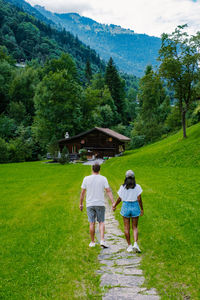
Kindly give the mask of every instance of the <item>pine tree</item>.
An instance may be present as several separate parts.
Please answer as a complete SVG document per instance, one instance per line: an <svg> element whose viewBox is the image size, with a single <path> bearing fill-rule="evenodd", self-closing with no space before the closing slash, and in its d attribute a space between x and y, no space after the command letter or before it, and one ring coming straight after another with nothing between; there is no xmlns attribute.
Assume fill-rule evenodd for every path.
<svg viewBox="0 0 200 300"><path fill-rule="evenodd" d="M122 120L120 121L124 121L125 117L124 113L125 105L125 86L124 82L120 77L118 72L114 64L112 57L111 57L106 67L105 78L105 82L109 89L112 97L117 108L117 111L121 117Z"/></svg>
<svg viewBox="0 0 200 300"><path fill-rule="evenodd" d="M85 68L85 76L87 80L87 82L89 85L92 78L92 71L91 67L90 62L91 61L87 60Z"/></svg>

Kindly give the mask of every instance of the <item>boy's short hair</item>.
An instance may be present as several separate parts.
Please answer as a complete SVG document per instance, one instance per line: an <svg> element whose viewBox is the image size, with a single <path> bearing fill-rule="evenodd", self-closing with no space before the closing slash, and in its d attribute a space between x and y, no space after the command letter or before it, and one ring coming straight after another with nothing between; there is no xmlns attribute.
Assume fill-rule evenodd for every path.
<svg viewBox="0 0 200 300"><path fill-rule="evenodd" d="M93 172L98 173L100 170L100 165L97 163L95 163L92 167Z"/></svg>

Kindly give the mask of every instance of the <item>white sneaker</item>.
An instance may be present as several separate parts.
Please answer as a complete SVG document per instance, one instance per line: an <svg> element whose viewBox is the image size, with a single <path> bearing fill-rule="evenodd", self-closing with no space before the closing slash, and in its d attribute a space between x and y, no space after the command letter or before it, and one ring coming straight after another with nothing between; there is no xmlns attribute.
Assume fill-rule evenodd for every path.
<svg viewBox="0 0 200 300"><path fill-rule="evenodd" d="M129 245L127 249L127 252L133 252L133 248L132 245Z"/></svg>
<svg viewBox="0 0 200 300"><path fill-rule="evenodd" d="M133 250L137 253L141 253L141 251L137 243L135 241L133 248Z"/></svg>
<svg viewBox="0 0 200 300"><path fill-rule="evenodd" d="M100 244L102 248L108 248L109 247L104 240L101 240Z"/></svg>
<svg viewBox="0 0 200 300"><path fill-rule="evenodd" d="M91 241L89 245L89 247L95 247L95 242L93 242Z"/></svg>

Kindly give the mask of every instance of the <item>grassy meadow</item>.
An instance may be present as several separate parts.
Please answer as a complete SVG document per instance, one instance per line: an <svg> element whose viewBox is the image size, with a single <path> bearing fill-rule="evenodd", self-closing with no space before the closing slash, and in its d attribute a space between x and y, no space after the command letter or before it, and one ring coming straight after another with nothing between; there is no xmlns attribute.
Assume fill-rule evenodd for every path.
<svg viewBox="0 0 200 300"><path fill-rule="evenodd" d="M97 258L100 248L90 249L88 245L90 241L86 211L79 212L79 201L80 187L83 177L90 173L90 166L46 164L41 162L32 163L6 164L0 166L0 186L1 237L0 246L2 259L1 274L1 291L0 298L7 299L101 299L100 281L95 272L98 268L98 262ZM157 143L133 151L129 151L122 157L110 159L102 167L101 174L107 176L115 197L118 189L124 179L125 170L133 169L136 175L136 181L143 187L144 216L140 218L139 227L139 241L142 251L142 267L146 278L145 285L149 287L155 287L163 299L199 299L200 265L200 223L199 210L200 188L200 123L188 129L188 138L183 141L181 132ZM122 220L119 206L115 213L122 229Z"/></svg>
<svg viewBox="0 0 200 300"><path fill-rule="evenodd" d="M139 241L143 254L142 266L146 279L145 286L152 287L156 287L163 299L200 299L200 217L199 213L200 193L200 124L198 124L188 129L188 138L183 141L181 132L162 141L138 150L128 152L125 156L119 158L115 158L107 162L104 167L104 173L108 178L115 193L123 182L125 171L129 169L134 169L136 176L136 182L142 186L143 190L143 194L144 216L140 218L139 225ZM122 219L119 213L121 207L117 207L116 216L120 222L121 227L123 230Z"/></svg>
<svg viewBox="0 0 200 300"><path fill-rule="evenodd" d="M90 167L79 165L69 165L65 166L38 162L0 165L1 232L0 242L1 256L1 276L0 299L79 299L95 299L101 299L99 285L99 278L95 273L98 267L97 257L100 247L90 249L88 245L90 241L86 211L82 213L79 210L79 203L80 185L83 178L90 171Z"/></svg>

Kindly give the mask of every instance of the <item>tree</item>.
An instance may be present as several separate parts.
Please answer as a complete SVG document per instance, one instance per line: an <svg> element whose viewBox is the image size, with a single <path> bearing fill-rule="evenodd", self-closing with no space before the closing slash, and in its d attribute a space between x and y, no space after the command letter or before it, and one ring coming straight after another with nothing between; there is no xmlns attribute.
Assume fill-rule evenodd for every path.
<svg viewBox="0 0 200 300"><path fill-rule="evenodd" d="M90 84L90 82L92 78L92 71L91 67L90 62L91 61L87 60L85 68L85 76L88 84Z"/></svg>
<svg viewBox="0 0 200 300"><path fill-rule="evenodd" d="M187 33L183 31L188 25L184 25L182 26L178 26L172 34L163 34L161 47L159 51L159 59L161 62L159 69L161 76L166 79L170 88L174 90L175 96L177 100L181 115L183 132L183 137L186 138L186 114L190 107L191 103L195 100L196 96L195 89L195 85L198 80L199 76L199 69L198 64L200 60L200 54L198 50L200 39L200 32L195 36L190 37Z"/></svg>
<svg viewBox="0 0 200 300"><path fill-rule="evenodd" d="M69 162L69 152L66 146L64 146L63 150L62 148L61 157L59 159L59 163L63 165Z"/></svg>
<svg viewBox="0 0 200 300"><path fill-rule="evenodd" d="M29 126L31 122L35 111L33 98L34 98L36 87L39 81L38 74L37 70L31 67L26 67L28 68L18 70L10 84L9 93L10 99L11 101L9 109L10 114L13 118L15 114L16 115L16 119L20 120L19 109L21 109L21 120L25 124L26 122Z"/></svg>
<svg viewBox="0 0 200 300"><path fill-rule="evenodd" d="M139 86L138 98L139 102L139 113L134 124L134 128L132 134L134 138L136 135L140 136L145 137L145 142L151 142L159 138L162 134L164 130L164 123L168 113L169 113L170 108L169 104L169 100L163 87L163 84L159 76L153 71L151 66L147 66L145 73L145 75L141 78Z"/></svg>
<svg viewBox="0 0 200 300"><path fill-rule="evenodd" d="M57 157L58 159L59 146L58 141L55 135L54 134L50 141L48 145L47 146L47 150L50 154L54 162L55 160L56 162Z"/></svg>
<svg viewBox="0 0 200 300"><path fill-rule="evenodd" d="M51 72L43 78L39 85L38 85L34 99L36 112L35 115L34 122L32 127L36 141L38 141L44 150L51 139L54 134L58 140L59 139L63 138L66 131L70 132L70 135L76 134L82 129L81 94L81 88L78 83L74 80L72 75L66 70L61 71L53 73Z"/></svg>
<svg viewBox="0 0 200 300"><path fill-rule="evenodd" d="M84 127L89 129L90 128L95 126L104 127L109 127L114 124L116 124L117 115L118 115L116 111L116 107L113 100L107 87L105 87L102 89L94 89L92 84L91 86L87 87L84 94L84 98L82 102L82 108L84 119Z"/></svg>
<svg viewBox="0 0 200 300"><path fill-rule="evenodd" d="M125 107L125 84L124 80L121 79L115 66L112 58L110 58L106 67L105 78L105 82L109 89L112 97L117 108L117 111L119 115L121 115L122 120L120 121L124 121L125 119L124 111Z"/></svg>
<svg viewBox="0 0 200 300"><path fill-rule="evenodd" d="M0 100L0 114L6 111L8 107L9 101L9 88L11 79L14 72L14 68L9 61L9 59L4 51L6 51L4 47L0 47Z"/></svg>

